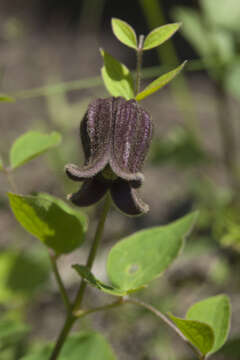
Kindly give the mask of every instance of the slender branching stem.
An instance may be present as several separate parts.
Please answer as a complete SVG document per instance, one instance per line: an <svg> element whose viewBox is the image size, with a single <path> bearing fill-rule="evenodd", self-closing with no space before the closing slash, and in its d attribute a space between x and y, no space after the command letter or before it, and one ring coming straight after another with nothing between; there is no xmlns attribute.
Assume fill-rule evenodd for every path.
<svg viewBox="0 0 240 360"><path fill-rule="evenodd" d="M84 310L80 310L75 312L74 315L78 318L80 318L87 315L92 313L99 312L111 309L119 306L124 304L125 302L124 298L122 297L121 296L118 300L112 303L102 306L97 307L95 308Z"/></svg>
<svg viewBox="0 0 240 360"><path fill-rule="evenodd" d="M57 257L54 253L49 250L49 255L52 267L53 272L61 294L63 302L67 310L69 310L71 306L71 305L67 292L63 283L63 281L59 272L57 264Z"/></svg>
<svg viewBox="0 0 240 360"><path fill-rule="evenodd" d="M199 357L200 354L199 353L198 349L194 347L182 333L170 320L169 318L157 309L151 305L146 303L142 301L131 297L130 299L130 297L126 299L125 302L134 304L142 307L148 310L158 317L177 334L195 353Z"/></svg>
<svg viewBox="0 0 240 360"><path fill-rule="evenodd" d="M13 178L11 169L9 168L3 167L2 171L4 172L7 178L7 180L12 191L16 193L18 192L17 189L17 187Z"/></svg>
<svg viewBox="0 0 240 360"><path fill-rule="evenodd" d="M57 359L64 344L77 318L74 313L80 308L84 295L87 284L82 278L81 283L74 302L73 303L67 314L65 322L57 340L55 346L51 355L50 360L55 360ZM102 213L100 217L94 238L89 254L86 265L90 270L94 262L99 245L103 234L104 226L111 204L111 199L109 195L107 195L104 205Z"/></svg>
<svg viewBox="0 0 240 360"><path fill-rule="evenodd" d="M144 35L140 35L139 37L139 41L138 46L136 52L137 58L136 75L136 82L135 95L136 95L140 92L141 78L142 59L143 51Z"/></svg>

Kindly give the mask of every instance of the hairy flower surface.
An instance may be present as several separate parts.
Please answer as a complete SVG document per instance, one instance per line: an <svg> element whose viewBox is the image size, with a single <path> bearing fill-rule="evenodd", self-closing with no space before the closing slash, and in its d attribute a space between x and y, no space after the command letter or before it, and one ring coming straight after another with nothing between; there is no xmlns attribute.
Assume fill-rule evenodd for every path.
<svg viewBox="0 0 240 360"><path fill-rule="evenodd" d="M137 188L141 186L144 178L141 172L145 157L148 151L152 135L152 123L149 115L134 99L127 101L121 97L112 97L104 99L97 99L90 104L86 113L81 123L80 132L85 158L85 165L81 168L73 164L69 164L65 167L67 175L74 181L83 181L83 184L79 191L69 196L69 199L75 204L79 206L89 206L97 202L104 196L107 191L110 191L112 199L118 209L129 215L139 215L148 211L148 206L140 199Z"/></svg>

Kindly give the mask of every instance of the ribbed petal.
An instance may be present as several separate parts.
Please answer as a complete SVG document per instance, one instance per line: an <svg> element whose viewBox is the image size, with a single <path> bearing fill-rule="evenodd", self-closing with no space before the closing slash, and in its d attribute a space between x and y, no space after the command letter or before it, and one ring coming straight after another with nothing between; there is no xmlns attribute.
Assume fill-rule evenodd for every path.
<svg viewBox="0 0 240 360"><path fill-rule="evenodd" d="M144 160L147 153L152 136L152 123L149 114L139 106L135 100L128 100L118 106L114 120L116 125L113 128L110 165L116 174L126 180L131 181L131 180L136 181L137 186L132 185L136 187L140 186L144 176L140 173Z"/></svg>
<svg viewBox="0 0 240 360"><path fill-rule="evenodd" d="M120 180L116 182L111 186L111 193L112 199L115 204L119 209L122 212L130 216L138 216L148 212L149 208L147 204L146 204L141 200L137 191L137 190L133 189L128 182L121 180Z"/></svg>
<svg viewBox="0 0 240 360"><path fill-rule="evenodd" d="M99 161L95 163L91 164L91 163L81 168L76 165L73 164L69 164L65 165L65 169L66 173L71 180L76 181L83 181L96 175L101 171L102 171L108 162L108 158L106 157L101 158L103 159L99 159Z"/></svg>
<svg viewBox="0 0 240 360"><path fill-rule="evenodd" d="M106 183L100 181L96 178L94 178L84 182L81 188L78 192L68 195L68 199L72 201L75 205L83 207L90 206L98 202L105 194L109 187L110 186Z"/></svg>

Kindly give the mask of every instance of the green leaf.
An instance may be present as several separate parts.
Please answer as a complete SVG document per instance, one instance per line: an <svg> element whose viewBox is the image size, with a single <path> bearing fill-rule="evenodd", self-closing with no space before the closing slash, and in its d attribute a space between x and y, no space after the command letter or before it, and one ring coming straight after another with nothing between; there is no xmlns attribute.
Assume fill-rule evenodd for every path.
<svg viewBox="0 0 240 360"><path fill-rule="evenodd" d="M101 70L102 77L106 88L112 96L121 96L128 100L134 97L134 84L132 76L130 72L126 66L118 61L105 51L101 49L100 51L103 58L104 64Z"/></svg>
<svg viewBox="0 0 240 360"><path fill-rule="evenodd" d="M214 343L214 333L212 328L207 324L202 322L190 320L187 320L173 316L173 315L169 314L169 316L174 323L187 339L204 355L205 355L210 352L213 347Z"/></svg>
<svg viewBox="0 0 240 360"><path fill-rule="evenodd" d="M13 102L16 100L14 98L4 94L0 94L0 102Z"/></svg>
<svg viewBox="0 0 240 360"><path fill-rule="evenodd" d="M0 350L4 350L3 349L8 347L12 347L22 340L26 336L30 329L28 325L23 323L18 320L13 319L5 317L1 319L0 324Z"/></svg>
<svg viewBox="0 0 240 360"><path fill-rule="evenodd" d="M137 47L137 41L136 34L133 28L126 22L116 18L113 18L112 21L112 29L114 34L120 42L129 47L136 49Z"/></svg>
<svg viewBox="0 0 240 360"><path fill-rule="evenodd" d="M51 148L56 146L60 144L61 140L61 136L58 132L53 132L50 134L43 134L39 132L35 131L29 131L18 138L14 143L11 148L10 153L10 162L12 169L14 169L22 165L36 157L45 152Z"/></svg>
<svg viewBox="0 0 240 360"><path fill-rule="evenodd" d="M47 282L50 268L48 259L39 256L39 251L37 254L31 253L21 253L13 251L8 251L6 252L1 252L0 257L0 303L20 303L24 302L35 295L36 292Z"/></svg>
<svg viewBox="0 0 240 360"><path fill-rule="evenodd" d="M224 83L226 90L227 90L234 96L238 99L240 99L240 58L238 57L236 57L235 61L232 63L231 64L227 70L227 72L225 78L225 85Z"/></svg>
<svg viewBox="0 0 240 360"><path fill-rule="evenodd" d="M196 213L192 213L171 224L140 231L124 239L116 244L111 250L108 257L107 266L107 272L113 286L124 291L130 291L145 285L161 275L166 268L171 264L178 255L183 245L184 238L190 231L196 219Z"/></svg>
<svg viewBox="0 0 240 360"><path fill-rule="evenodd" d="M217 295L201 301L193 305L187 312L186 317L189 320L195 320L204 322L211 326L213 329L215 337L214 346L210 353L214 353L222 347L226 340L228 335L230 324L230 305L228 297L225 295Z"/></svg>
<svg viewBox="0 0 240 360"><path fill-rule="evenodd" d="M239 21L240 15L240 5L239 0L218 0L217 5L217 10L216 7L216 0L202 0L201 2L204 12L204 14L208 21L212 25L216 25L220 27L225 28L232 31L240 32L240 25Z"/></svg>
<svg viewBox="0 0 240 360"><path fill-rule="evenodd" d="M144 41L143 50L148 50L156 47L162 44L170 38L171 38L176 31L180 28L181 24L182 23L172 23L174 24L169 24L162 26L156 28L148 34Z"/></svg>
<svg viewBox="0 0 240 360"><path fill-rule="evenodd" d="M70 336L65 343L59 356L59 360L76 360L80 359L89 360L96 360L96 355L98 360L117 360L111 348L105 339L101 334L92 332L83 332ZM19 360L45 360L50 357L53 346L51 345L47 345L42 349L38 352L31 355L25 356Z"/></svg>
<svg viewBox="0 0 240 360"><path fill-rule="evenodd" d="M167 84L174 78L178 75L181 70L182 70L186 63L186 61L183 63L175 69L159 77L150 84L141 92L137 94L136 99L138 101L140 101L159 90L160 89Z"/></svg>
<svg viewBox="0 0 240 360"><path fill-rule="evenodd" d="M174 10L174 18L178 21L182 21L183 25L181 30L188 41L189 41L201 56L207 57L212 54L212 45L211 40L209 37L209 31L204 24L202 19L196 11L189 8L180 7Z"/></svg>
<svg viewBox="0 0 240 360"><path fill-rule="evenodd" d="M76 264L72 266L82 278L83 278L87 281L93 286L106 293L116 296L123 296L127 294L127 292L126 291L122 291L109 285L105 284L96 278L90 271L86 266L84 266Z"/></svg>
<svg viewBox="0 0 240 360"><path fill-rule="evenodd" d="M57 254L68 253L74 250L82 244L87 227L85 215L78 210L73 209L61 200L47 194L39 194L36 196L25 196L9 193L9 199L11 208L18 222L30 233L39 239L47 246L53 249Z"/></svg>

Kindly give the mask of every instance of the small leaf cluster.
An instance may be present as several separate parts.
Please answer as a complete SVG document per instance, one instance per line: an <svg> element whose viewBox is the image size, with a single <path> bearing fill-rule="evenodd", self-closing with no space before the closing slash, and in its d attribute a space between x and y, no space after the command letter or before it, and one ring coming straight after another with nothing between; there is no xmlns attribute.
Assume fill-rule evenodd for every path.
<svg viewBox="0 0 240 360"><path fill-rule="evenodd" d="M132 74L127 67L105 51L102 48L100 51L103 58L103 62L104 64L101 70L103 80L106 88L111 95L116 96L123 96L126 100L134 98L138 101L140 101L154 93L166 85L177 76L187 62L185 62L173 70L165 74L160 76L151 83L143 90L139 92L134 88L134 79ZM125 45L135 50L137 54L158 47L173 36L176 31L180 28L181 23L170 24L158 27L148 34L142 44L138 42L136 34L133 28L128 24L120 19L112 18L112 29L114 34L117 38L120 41Z"/></svg>

